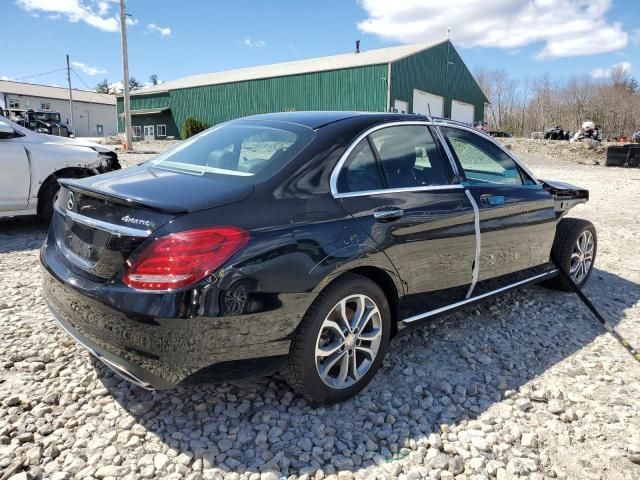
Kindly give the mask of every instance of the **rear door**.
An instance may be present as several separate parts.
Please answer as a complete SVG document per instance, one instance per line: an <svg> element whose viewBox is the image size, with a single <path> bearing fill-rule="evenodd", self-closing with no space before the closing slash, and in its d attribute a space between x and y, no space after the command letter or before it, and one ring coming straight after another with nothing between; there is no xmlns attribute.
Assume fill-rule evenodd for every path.
<svg viewBox="0 0 640 480"><path fill-rule="evenodd" d="M463 299L471 282L475 248L474 210L461 185L454 184L451 166L426 123L411 122L376 127L349 150L332 187L337 201L358 220L377 245L387 254L406 286L405 317L410 318Z"/></svg>
<svg viewBox="0 0 640 480"><path fill-rule="evenodd" d="M464 176L463 183L479 208L481 237L478 282L473 291L472 297L532 276L548 265L550 252L555 233L554 201L551 195L519 166L512 157L485 135L462 127L440 127L446 137L450 148Z"/></svg>

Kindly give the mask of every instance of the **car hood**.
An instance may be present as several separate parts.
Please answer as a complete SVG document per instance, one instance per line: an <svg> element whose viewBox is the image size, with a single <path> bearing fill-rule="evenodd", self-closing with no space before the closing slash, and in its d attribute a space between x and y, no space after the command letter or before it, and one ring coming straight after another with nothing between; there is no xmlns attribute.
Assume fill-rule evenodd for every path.
<svg viewBox="0 0 640 480"><path fill-rule="evenodd" d="M80 146L90 148L99 152L109 152L113 150L102 145L92 142L81 139L66 137L61 137L49 135L41 134L36 134L46 138L40 138L44 144L57 145L67 145Z"/></svg>
<svg viewBox="0 0 640 480"><path fill-rule="evenodd" d="M168 213L188 213L238 202L250 196L256 186L252 184L232 184L228 178L219 178L211 176L200 176L153 168L148 165L142 165L78 180L65 180L64 184L70 188L130 203L144 206Z"/></svg>

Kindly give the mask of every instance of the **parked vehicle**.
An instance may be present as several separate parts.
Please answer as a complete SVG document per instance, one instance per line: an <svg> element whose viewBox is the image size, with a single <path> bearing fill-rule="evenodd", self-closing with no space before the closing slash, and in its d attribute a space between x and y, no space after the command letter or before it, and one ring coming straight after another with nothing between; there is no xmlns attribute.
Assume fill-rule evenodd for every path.
<svg viewBox="0 0 640 480"><path fill-rule="evenodd" d="M283 372L292 386L314 402L342 402L362 389L379 368L390 340L402 329L419 325L439 315L524 285L547 280L559 288L568 288L549 259L552 252L580 286L589 279L596 253L596 232L591 222L562 218L569 208L587 201L589 191L560 182L539 180L496 140L462 123L414 115L342 112L296 112L248 117L212 127L140 166L83 180L63 180L50 232L41 253L44 276L44 295L54 317L83 346L125 378L148 389Z"/></svg>
<svg viewBox="0 0 640 480"><path fill-rule="evenodd" d="M511 133L502 131L489 131L487 132L490 136L494 137L501 138L512 138L513 135Z"/></svg>
<svg viewBox="0 0 640 480"><path fill-rule="evenodd" d="M16 123L25 128L40 133L65 137L69 137L73 136L73 133L66 124L62 122L60 113L59 112L26 110L21 117Z"/></svg>
<svg viewBox="0 0 640 480"><path fill-rule="evenodd" d="M557 140L570 140L571 136L571 132L567 130L562 129L561 125L557 125L552 128L547 130L544 135L544 139Z"/></svg>
<svg viewBox="0 0 640 480"><path fill-rule="evenodd" d="M57 181L62 178L80 178L120 169L116 153L100 145L68 138L58 137L36 133L2 117L0 123L0 218L23 215L38 215L47 222L53 216L53 204L60 187Z"/></svg>

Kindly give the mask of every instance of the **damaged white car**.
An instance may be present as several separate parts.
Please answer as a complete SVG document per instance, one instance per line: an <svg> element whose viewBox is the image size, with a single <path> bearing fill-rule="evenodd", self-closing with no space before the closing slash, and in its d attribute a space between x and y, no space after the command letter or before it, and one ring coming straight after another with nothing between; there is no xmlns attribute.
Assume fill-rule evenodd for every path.
<svg viewBox="0 0 640 480"><path fill-rule="evenodd" d="M54 136L37 133L24 128L6 118L0 117L0 218L23 215L37 215L45 221L49 221L53 213L53 204L59 190L58 178L82 178L120 169L116 153L103 146L77 139Z"/></svg>

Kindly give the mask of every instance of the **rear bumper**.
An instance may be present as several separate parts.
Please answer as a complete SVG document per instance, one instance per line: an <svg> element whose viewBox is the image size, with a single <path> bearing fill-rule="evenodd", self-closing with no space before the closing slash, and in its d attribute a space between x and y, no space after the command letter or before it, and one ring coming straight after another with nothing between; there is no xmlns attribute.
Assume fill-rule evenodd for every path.
<svg viewBox="0 0 640 480"><path fill-rule="evenodd" d="M221 303L228 299L227 292L210 286L201 291L176 292L162 294L131 291L124 293L122 287L111 283L96 284L75 276L60 261L57 255L49 255L46 244L41 255L43 267L43 292L52 315L68 333L90 352L124 378L145 388L166 389L188 384L222 381L268 375L274 373L284 365L289 351L290 337L311 300L311 294L296 294L274 295L271 301L256 300L240 314L230 314ZM187 302L192 308L185 310Z"/></svg>
<svg viewBox="0 0 640 480"><path fill-rule="evenodd" d="M89 352L119 375L132 383L147 389L154 389L171 388L171 384L166 383L165 381L138 366L124 360L101 348L96 344L87 338L83 336L67 322L61 318L53 308L49 305L49 311L56 321L62 326L64 330Z"/></svg>

